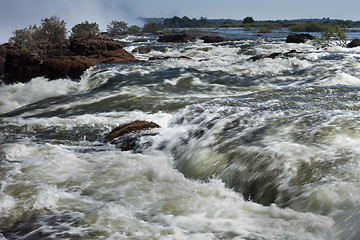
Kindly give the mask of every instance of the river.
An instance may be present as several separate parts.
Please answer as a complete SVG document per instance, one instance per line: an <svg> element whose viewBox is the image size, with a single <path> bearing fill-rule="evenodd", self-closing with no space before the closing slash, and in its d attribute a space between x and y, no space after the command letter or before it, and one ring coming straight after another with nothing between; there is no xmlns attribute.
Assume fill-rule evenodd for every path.
<svg viewBox="0 0 360 240"><path fill-rule="evenodd" d="M203 43L202 39L187 43L159 43L154 36L142 37L148 41L130 43L126 50L131 51L139 46L152 46L152 50L145 54L135 53L136 58L145 62L99 65L86 71L78 82L67 79L49 80L43 77L34 78L26 84L0 85L0 239L221 239L360 239L360 48L346 48L334 45L321 49L312 41L302 44L285 43L286 34L281 32L255 35L236 29L215 30L229 39L221 43ZM104 143L103 138L113 127L136 120L154 121L162 127L151 130L153 134L141 138L136 151L122 151L109 143ZM275 52L287 53L292 50L297 53L253 61L249 59L256 55L268 55ZM172 57L167 59L147 61L151 57ZM129 36L125 40L130 42L139 37Z"/></svg>

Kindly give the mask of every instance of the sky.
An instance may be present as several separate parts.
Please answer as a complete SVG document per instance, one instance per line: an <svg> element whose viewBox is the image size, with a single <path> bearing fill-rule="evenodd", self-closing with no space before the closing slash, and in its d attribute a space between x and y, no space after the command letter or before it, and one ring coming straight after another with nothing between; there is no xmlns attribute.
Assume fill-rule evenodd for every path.
<svg viewBox="0 0 360 240"><path fill-rule="evenodd" d="M35 24L39 25L42 19L56 15L67 23L66 27L69 30L75 25L84 21L95 22L99 24L100 30L105 31L108 24L114 20L127 22L129 26L136 25L142 26L143 24L137 17L170 17L177 16L181 17L186 16L190 18L196 18L205 17L211 19L215 18L232 19L242 19L248 16L252 17L256 20L277 20L307 18L325 18L349 20L360 20L360 0L354 0L343 1L335 0L236 0L0 0L0 44L6 42L13 34L14 30L28 27Z"/></svg>

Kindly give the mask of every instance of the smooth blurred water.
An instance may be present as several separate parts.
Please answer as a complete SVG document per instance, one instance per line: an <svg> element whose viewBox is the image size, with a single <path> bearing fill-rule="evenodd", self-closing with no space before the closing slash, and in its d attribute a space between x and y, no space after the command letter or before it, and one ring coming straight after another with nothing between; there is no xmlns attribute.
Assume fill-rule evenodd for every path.
<svg viewBox="0 0 360 240"><path fill-rule="evenodd" d="M78 83L64 78L52 81L41 77L33 79L27 84L0 85L0 239L358 239L360 223L358 210L360 205L360 131L359 124L360 93L360 48L349 49L337 46L318 48L315 43L297 44L285 44L287 32L279 31L259 36L236 29L215 29L214 32L223 34L228 40L222 43L206 44L199 40L189 43L158 43L152 35L146 43L129 43L128 52L142 45L151 46L153 50L147 54L134 53L136 57L147 62L98 66L87 70ZM162 128L152 130L157 135L144 137L140 140L138 152L124 152L101 140L114 126L139 119L157 122ZM252 62L250 58L256 55L268 55L275 52L285 53L296 49L296 54ZM167 57L175 57L164 60L146 61L151 57ZM126 40L130 42L138 37L130 36Z"/></svg>

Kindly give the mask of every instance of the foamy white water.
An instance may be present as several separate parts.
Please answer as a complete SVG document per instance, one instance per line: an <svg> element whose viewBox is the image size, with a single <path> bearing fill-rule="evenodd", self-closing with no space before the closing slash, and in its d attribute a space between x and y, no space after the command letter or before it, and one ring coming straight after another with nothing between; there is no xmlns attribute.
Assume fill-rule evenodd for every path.
<svg viewBox="0 0 360 240"><path fill-rule="evenodd" d="M111 238L124 237L141 238L188 239L198 238L203 239L213 239L236 236L240 238L271 238L294 237L301 235L302 239L313 239L326 237L328 229L334 221L330 218L318 216L310 213L299 213L290 209L281 209L275 205L264 207L257 203L245 202L240 195L226 188L220 180L211 180L207 182L186 179L179 171L174 168L168 156L133 154L126 152L122 153L112 148L94 153L81 153L79 148L48 144L38 145L11 144L4 148L6 160L1 163L8 169L5 177L6 189L22 190L22 194L14 198L3 192L1 206L3 218L11 218L13 222L21 221L24 214L52 214L28 224L41 226L49 237L79 236L92 238L101 235ZM70 221L63 227L62 218ZM307 233L309 228L313 229L315 235ZM2 222L2 226L12 225L8 222ZM29 236L37 236L37 232L33 232ZM30 228L34 226L23 226Z"/></svg>
<svg viewBox="0 0 360 240"><path fill-rule="evenodd" d="M44 78L36 78L25 84L1 85L0 90L0 239L352 239L360 238L359 189L360 169L359 86L360 73L359 68L360 48L348 49L335 46L320 50L312 41L305 44L286 44L281 34L264 35L260 40L252 36L243 38L242 31L232 29L222 32L238 39L215 44L205 44L200 40L186 44L157 43L151 36L148 42L129 44L129 51L140 45L149 45L154 49L147 54L134 54L139 59L147 60L151 57L186 57L127 64L97 66L88 70L79 82L63 79L49 81ZM108 143L103 142L104 137L114 126L139 119L157 122L162 128L152 130L153 136L141 137L136 151L123 151ZM273 59L249 60L254 55L268 55L275 52L285 53L295 49L298 53Z"/></svg>

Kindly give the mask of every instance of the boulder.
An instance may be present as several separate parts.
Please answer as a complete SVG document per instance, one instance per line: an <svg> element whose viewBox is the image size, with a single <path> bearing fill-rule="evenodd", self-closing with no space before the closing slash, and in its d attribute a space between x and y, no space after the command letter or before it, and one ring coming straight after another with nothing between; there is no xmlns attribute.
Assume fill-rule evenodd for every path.
<svg viewBox="0 0 360 240"><path fill-rule="evenodd" d="M137 120L132 122L123 124L116 127L105 137L105 142L109 142L115 145L123 151L127 151L131 150L136 151L143 146L138 145L140 138L146 136L151 136L156 134L147 131L154 128L161 128L157 123L141 120ZM150 141L144 143L148 146L152 144Z"/></svg>
<svg viewBox="0 0 360 240"><path fill-rule="evenodd" d="M360 39L356 39L352 40L349 44L347 44L348 49L349 48L359 47L360 45Z"/></svg>
<svg viewBox="0 0 360 240"><path fill-rule="evenodd" d="M138 47L132 50L132 53L149 54L152 49L151 47L141 46L139 47Z"/></svg>
<svg viewBox="0 0 360 240"><path fill-rule="evenodd" d="M202 36L200 39L204 41L204 43L209 43L224 42L225 40L226 39L220 36Z"/></svg>
<svg viewBox="0 0 360 240"><path fill-rule="evenodd" d="M158 41L161 42L176 42L178 43L183 42L187 42L194 39L194 38L186 34L182 33L183 34L175 34L163 35L159 37Z"/></svg>
<svg viewBox="0 0 360 240"><path fill-rule="evenodd" d="M308 34L291 34L289 35L288 35L286 39L286 43L304 43L308 40L311 40L315 38L312 35Z"/></svg>
<svg viewBox="0 0 360 240"><path fill-rule="evenodd" d="M64 78L69 77L72 79L79 79L83 72L90 67L100 63L109 63L132 62L137 61L134 56L123 49L125 44L121 42L109 39L95 38L75 38L77 39L66 40L54 43L50 42L29 45L25 48L20 46L7 44L0 45L0 74L3 75L3 80L7 85L16 82L26 82L35 77L44 76L50 79Z"/></svg>

